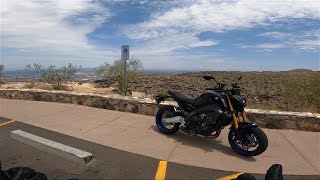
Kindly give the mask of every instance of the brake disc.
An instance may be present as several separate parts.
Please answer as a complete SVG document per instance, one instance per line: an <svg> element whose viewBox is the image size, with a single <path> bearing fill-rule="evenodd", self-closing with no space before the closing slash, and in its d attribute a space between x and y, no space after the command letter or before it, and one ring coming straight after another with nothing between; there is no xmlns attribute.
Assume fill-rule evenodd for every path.
<svg viewBox="0 0 320 180"><path fill-rule="evenodd" d="M254 147L254 141L252 137L250 135L246 134L246 135L243 136L245 137L241 137L241 140L239 140L241 144L238 145L240 145L239 148L243 150L247 150L251 148L252 147ZM245 140L245 142L242 141Z"/></svg>

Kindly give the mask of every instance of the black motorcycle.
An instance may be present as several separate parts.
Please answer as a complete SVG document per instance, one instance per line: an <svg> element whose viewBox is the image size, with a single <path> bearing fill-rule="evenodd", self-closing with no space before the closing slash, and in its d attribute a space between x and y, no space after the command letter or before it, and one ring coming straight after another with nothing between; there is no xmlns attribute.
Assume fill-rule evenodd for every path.
<svg viewBox="0 0 320 180"><path fill-rule="evenodd" d="M254 123L248 121L244 108L247 104L246 98L242 96L240 86L236 83L232 85L232 90L226 90L225 85L216 81L214 77L210 76L202 76L206 80L214 80L217 84L217 86L213 88L207 88L205 93L204 93L199 97L192 99L175 90L168 90L169 96L156 96L156 100L158 104L168 98L174 99L177 103L179 107L168 105L161 105L156 116L156 125L161 132L165 134L174 134L180 129L189 134L195 135L199 135L216 138L219 136L222 129L231 124L228 139L231 146L238 154L245 156L255 156L264 152L267 148L268 144L268 140L266 134ZM241 76L237 79L240 80Z"/></svg>

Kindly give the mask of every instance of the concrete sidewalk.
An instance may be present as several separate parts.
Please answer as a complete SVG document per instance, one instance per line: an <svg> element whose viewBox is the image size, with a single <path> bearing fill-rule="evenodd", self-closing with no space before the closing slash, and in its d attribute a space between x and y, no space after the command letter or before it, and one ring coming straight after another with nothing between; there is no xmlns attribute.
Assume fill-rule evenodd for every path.
<svg viewBox="0 0 320 180"><path fill-rule="evenodd" d="M107 146L127 151L173 162L201 167L224 170L255 173L260 173L264 174L269 167L275 163L283 164L284 174L297 175L320 175L320 133L295 131L264 129L269 139L269 146L266 152L259 156L249 158L240 156L234 152L230 147L227 139L228 129L224 129L218 139L208 139L195 136L189 136L182 133L178 133L172 136L167 136L159 133L156 128L153 117L121 112L93 108L68 104L62 104L43 102L24 101L0 99L0 116L20 121L29 124L65 134Z"/></svg>

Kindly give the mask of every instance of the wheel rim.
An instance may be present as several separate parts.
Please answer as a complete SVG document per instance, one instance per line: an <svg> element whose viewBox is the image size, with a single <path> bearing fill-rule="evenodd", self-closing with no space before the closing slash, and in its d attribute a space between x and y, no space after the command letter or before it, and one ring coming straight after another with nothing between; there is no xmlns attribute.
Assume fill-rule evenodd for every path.
<svg viewBox="0 0 320 180"><path fill-rule="evenodd" d="M168 129L166 130L170 130L174 128L174 124L170 123L166 123L165 124L164 119L167 118L173 117L173 113L168 111L166 111L162 114L161 118L161 122L163 126L163 128Z"/></svg>
<svg viewBox="0 0 320 180"><path fill-rule="evenodd" d="M259 140L257 136L257 135L252 132L247 132L244 134L240 135L240 139L237 138L235 132L233 132L232 135L232 140L237 149L242 150L240 151L244 151L251 152L257 150L259 146Z"/></svg>

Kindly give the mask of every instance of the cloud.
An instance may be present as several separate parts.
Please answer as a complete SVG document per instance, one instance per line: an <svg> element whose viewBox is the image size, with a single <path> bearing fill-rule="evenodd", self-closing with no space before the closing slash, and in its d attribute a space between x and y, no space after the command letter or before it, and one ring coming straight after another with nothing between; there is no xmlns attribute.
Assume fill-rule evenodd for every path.
<svg viewBox="0 0 320 180"><path fill-rule="evenodd" d="M202 54L194 53L196 54L180 53L167 53L169 54L164 53L160 54L154 53L155 54L145 52L140 50L133 50L131 53L138 57L143 57L142 61L144 66L145 67L153 69L173 70L197 70L201 71L208 70L225 70L227 65L231 65L235 67L235 63L238 63L232 59L219 56L220 55L208 54Z"/></svg>
<svg viewBox="0 0 320 180"><path fill-rule="evenodd" d="M144 44L143 51L145 52L160 53L167 53L172 52L177 49L187 49L196 47L211 46L216 45L220 42L219 41L211 40L201 41L191 33L180 33L176 31L169 30L161 33L164 33L158 38L147 40Z"/></svg>
<svg viewBox="0 0 320 180"><path fill-rule="evenodd" d="M27 0L22 2L18 0L3 0L1 6L1 49L11 49L11 51L4 51L2 54L3 63L10 65L14 60L16 64L24 62L19 59L18 52L16 58L11 55L16 53L14 50L24 49L30 51L35 56L47 53L47 58L64 64L65 59L57 60L59 58L53 58L49 55L56 56L66 55L72 58L80 57L102 58L103 56L113 54L110 52L101 50L89 43L86 35L91 32L112 16L111 12L107 9L101 6L98 1L82 0L47 0L43 1Z"/></svg>
<svg viewBox="0 0 320 180"><path fill-rule="evenodd" d="M257 35L259 36L263 36L270 37L276 39L281 39L279 40L283 39L288 38L292 35L288 33L279 32L275 31L271 32L267 32Z"/></svg>
<svg viewBox="0 0 320 180"><path fill-rule="evenodd" d="M268 26L278 22L285 22L294 19L306 18L319 20L319 12L320 4L315 1L258 1L242 0L238 1L194 0L167 0L149 1L143 0L137 1L119 0L27 0L22 2L17 0L1 0L1 60L8 66L15 67L28 61L60 65L70 61L91 67L109 59L116 59L119 55L118 45L114 48L108 49L91 44L88 38L88 34L111 48L117 39L110 34L104 33L97 34L91 33L103 25L113 17L118 15L107 8L121 6L129 9L138 4L148 13L153 12L141 23L126 25L118 25L116 16L114 22L110 22L111 26L116 25L121 35L126 35L119 41L125 41L132 45L133 52L151 67L155 67L155 64L171 66L176 63L184 67L199 67L200 57L209 60L203 62L205 68L226 62L227 58L217 56L211 52L206 52L204 56L194 53L196 47L203 47L216 46L224 43L223 39L208 38L204 40L198 37L204 32L228 33L233 30L241 30L264 26ZM282 48L292 48L307 51L315 51L319 49L319 31L310 31L298 34L270 31L261 36L270 37L273 41L252 45L241 44L241 48L256 48L266 51L270 51ZM184 51L189 53L180 54Z"/></svg>
<svg viewBox="0 0 320 180"><path fill-rule="evenodd" d="M266 49L271 50L269 49L274 49L285 48L285 45L280 43L261 43L263 44L249 45L244 45L242 44L238 45L238 47L243 48L253 48Z"/></svg>
<svg viewBox="0 0 320 180"><path fill-rule="evenodd" d="M269 37L272 39L277 40L282 42L282 48L287 47L285 48L290 48L294 50L314 51L316 51L320 49L320 29L316 29L318 30L311 30L299 32L294 32L290 33L286 32L287 33L274 31L272 32L268 32L260 34L258 35L261 36Z"/></svg>
<svg viewBox="0 0 320 180"><path fill-rule="evenodd" d="M175 8L167 12L154 14L150 21L142 24L146 27L158 28L173 27L180 27L184 29L192 29L202 31L211 31L218 32L241 28L250 28L259 25L263 25L277 21L284 18L319 18L319 8L320 6L318 2L308 1L253 1L249 0L231 1L227 2L223 1L200 0L195 2L192 5L179 8Z"/></svg>
<svg viewBox="0 0 320 180"><path fill-rule="evenodd" d="M281 20L300 18L319 18L319 12L320 4L314 1L254 1L248 0L230 1L197 0L199 1L180 1L180 7L175 7L168 10L153 13L150 18L143 22L125 28L124 33L128 38L139 41L145 41L143 47L149 49L157 49L161 52L171 52L178 49L188 49L196 47L211 46L219 44L219 40L210 40L202 41L197 37L200 33L209 31L214 32L226 32L232 30L245 29L260 26L265 26ZM287 45L283 43L267 43L255 45L254 48L269 49L285 48ZM272 32L267 36L272 36L276 38L286 38L287 34ZM302 46L314 45L313 42L298 42L295 44Z"/></svg>
<svg viewBox="0 0 320 180"><path fill-rule="evenodd" d="M320 49L320 43L319 39L314 39L316 40L308 40L296 41L295 44L292 44L296 47L302 50L309 50L316 51Z"/></svg>

